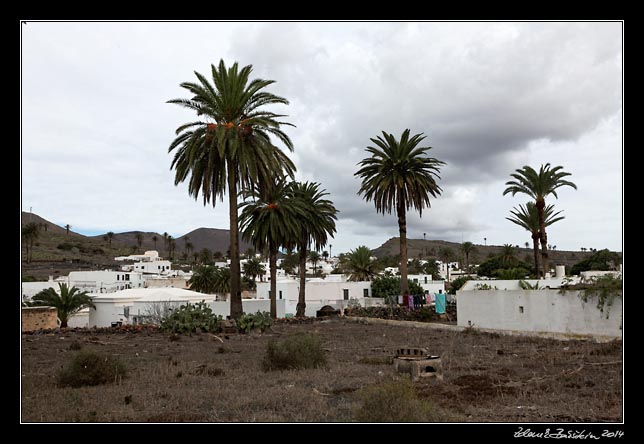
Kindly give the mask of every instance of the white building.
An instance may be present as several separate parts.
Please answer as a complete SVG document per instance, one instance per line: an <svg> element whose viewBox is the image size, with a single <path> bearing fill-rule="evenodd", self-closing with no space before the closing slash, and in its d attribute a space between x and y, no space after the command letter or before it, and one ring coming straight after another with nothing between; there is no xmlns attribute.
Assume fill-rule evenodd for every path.
<svg viewBox="0 0 644 444"><path fill-rule="evenodd" d="M327 275L326 278L306 278L306 316L315 316L317 310L326 305L330 305L338 309L342 309L348 306L349 300L354 299L363 306L376 305L382 302L382 299L371 297L371 282L365 281L354 282L348 281L346 275ZM295 314L298 300L300 283L299 278L293 277L286 277L277 279L277 300L285 300L286 314ZM270 282L257 282L257 299L270 299Z"/></svg>
<svg viewBox="0 0 644 444"><path fill-rule="evenodd" d="M433 280L432 275L426 274L408 274L408 280L416 283L420 285L425 291L425 295L432 295L439 292L439 290L445 293L445 280ZM431 296L431 300L433 300L433 296Z"/></svg>
<svg viewBox="0 0 644 444"><path fill-rule="evenodd" d="M107 327L120 324L134 324L147 322L150 316L168 309L174 309L189 302L194 304L201 301L208 303L214 314L225 317L230 315L230 302L222 301L216 301L216 296L183 289L166 287L168 288L139 288L120 291L115 293L96 295L93 299L96 308L89 311L88 326ZM270 300L245 299L241 302L245 313L254 313L258 311L270 311ZM285 311L285 300L277 302L277 317L284 317Z"/></svg>
<svg viewBox="0 0 644 444"><path fill-rule="evenodd" d="M161 259L157 251L155 250L145 251L144 255L133 255L116 257L115 260L120 261L136 261L134 264L121 266L123 271L132 271L151 274L167 274L172 270L170 261Z"/></svg>

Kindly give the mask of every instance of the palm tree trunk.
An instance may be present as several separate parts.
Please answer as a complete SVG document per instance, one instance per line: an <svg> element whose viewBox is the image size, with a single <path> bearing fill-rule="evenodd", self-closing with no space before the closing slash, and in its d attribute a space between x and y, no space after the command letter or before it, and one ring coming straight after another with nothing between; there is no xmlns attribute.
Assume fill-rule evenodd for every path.
<svg viewBox="0 0 644 444"><path fill-rule="evenodd" d="M305 317L305 307L306 309L305 297L306 273L301 271L306 269L306 256L307 252L306 245L306 237L303 237L300 247L300 285L298 299L298 303L296 307L296 317Z"/></svg>
<svg viewBox="0 0 644 444"><path fill-rule="evenodd" d="M277 248L274 248L271 244L270 251L270 273L271 277L270 304L270 314L271 318L276 319L277 317L276 309L277 291L277 284L276 280L277 270Z"/></svg>
<svg viewBox="0 0 644 444"><path fill-rule="evenodd" d="M466 271L468 275L469 273L469 253L465 253L466 267Z"/></svg>
<svg viewBox="0 0 644 444"><path fill-rule="evenodd" d="M237 205L237 181L235 171L228 163L228 170L229 211L230 223L230 257L231 261L230 268L231 272L230 285L231 302L230 305L230 317L237 320L243 313L242 301L240 287L241 282L240 273L239 246L238 212Z"/></svg>
<svg viewBox="0 0 644 444"><path fill-rule="evenodd" d="M548 255L547 240L547 236L545 228L545 219L544 214L545 202L542 198L542 200L537 200L536 205L538 212L540 234L541 250L543 273L544 279L548 269Z"/></svg>
<svg viewBox="0 0 644 444"><path fill-rule="evenodd" d="M533 242L533 251L535 267L535 273L538 277L540 273L540 266L539 241L539 236L538 232L534 232L532 236Z"/></svg>
<svg viewBox="0 0 644 444"><path fill-rule="evenodd" d="M400 242L400 262L401 284L401 291L403 295L408 295L409 293L407 273L407 240L406 235L407 231L406 224L406 212L404 203L399 192L398 198L397 207Z"/></svg>

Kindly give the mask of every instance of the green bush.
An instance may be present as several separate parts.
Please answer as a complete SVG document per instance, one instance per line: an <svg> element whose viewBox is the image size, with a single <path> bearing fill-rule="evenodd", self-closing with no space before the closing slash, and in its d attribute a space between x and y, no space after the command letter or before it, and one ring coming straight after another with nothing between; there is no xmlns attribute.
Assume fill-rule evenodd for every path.
<svg viewBox="0 0 644 444"><path fill-rule="evenodd" d="M300 369L311 368L317 368L326 366L327 362L325 351L322 347L322 342L320 338L311 334L305 333L295 333L279 343L272 341L268 343L265 357L263 363L264 371Z"/></svg>
<svg viewBox="0 0 644 444"><path fill-rule="evenodd" d="M467 281L472 279L471 277L467 276L460 276L452 281L450 285L448 293L454 295L456 294L456 291L460 289Z"/></svg>
<svg viewBox="0 0 644 444"><path fill-rule="evenodd" d="M102 355L92 351L79 351L72 359L69 365L58 373L57 380L58 385L62 387L68 386L72 387L93 386L107 383L114 382L126 376L126 367L121 361L112 356L106 355Z"/></svg>
<svg viewBox="0 0 644 444"><path fill-rule="evenodd" d="M354 411L354 419L360 422L431 422L435 420L435 415L431 406L427 401L418 398L415 392L413 384L407 379L396 381L389 381L364 387L356 393L360 404Z"/></svg>
<svg viewBox="0 0 644 444"><path fill-rule="evenodd" d="M160 327L161 331L176 333L211 332L216 332L220 330L220 326L221 316L215 316L210 308L204 301L193 304L189 303L180 306L177 310L161 322Z"/></svg>
<svg viewBox="0 0 644 444"><path fill-rule="evenodd" d="M254 314L243 314L237 321L237 326L240 332L249 333L254 330L265 331L272 325L273 321L268 312L259 312L259 311Z"/></svg>
<svg viewBox="0 0 644 444"><path fill-rule="evenodd" d="M378 276L373 280L371 285L372 291L372 296L378 298L385 298L385 302L390 303L390 302L397 303L397 298L401 293L401 280L400 276ZM419 283L408 280L409 295L413 295L424 294L424 290Z"/></svg>

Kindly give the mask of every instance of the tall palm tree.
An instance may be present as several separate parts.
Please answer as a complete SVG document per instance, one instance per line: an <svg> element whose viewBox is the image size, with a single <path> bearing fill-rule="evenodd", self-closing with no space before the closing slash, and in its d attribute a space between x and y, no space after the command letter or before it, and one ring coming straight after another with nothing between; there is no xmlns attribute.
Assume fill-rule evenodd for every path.
<svg viewBox="0 0 644 444"><path fill-rule="evenodd" d="M446 271L447 273L446 278L447 282L450 282L450 269L449 265L450 261L452 261L454 257L454 252L448 247L440 247L438 252L438 256L443 262L446 266Z"/></svg>
<svg viewBox="0 0 644 444"><path fill-rule="evenodd" d="M40 306L51 306L56 308L58 316L61 322L61 328L66 328L70 317L77 312L87 307L95 308L92 300L87 292L80 292L78 288L74 287L68 288L67 284L63 283L59 283L59 293L52 287L43 290L35 295L31 301L31 305Z"/></svg>
<svg viewBox="0 0 644 444"><path fill-rule="evenodd" d="M186 255L190 255L191 253L194 249L194 245L190 242L186 242L185 245L185 251Z"/></svg>
<svg viewBox="0 0 644 444"><path fill-rule="evenodd" d="M377 275L380 270L377 261L372 260L372 250L365 246L360 246L341 257L341 266L344 272L349 274L349 281L371 281Z"/></svg>
<svg viewBox="0 0 644 444"><path fill-rule="evenodd" d="M531 233L531 237L533 241L533 251L535 267L535 272L538 276L540 270L539 240L540 238L539 231L539 226L538 211L534 202L528 202L524 205L519 205L519 209L515 208L511 211L512 217L507 217L506 219L523 228ZM554 205L547 205L544 210L545 222L546 227L565 218L564 216L558 216L561 212L554 213Z"/></svg>
<svg viewBox="0 0 644 444"><path fill-rule="evenodd" d="M564 171L562 166L550 167L550 162L540 166L539 173L529 166L525 166L521 169L517 169L516 172L510 175L515 179L506 182L507 188L504 190L503 195L511 193L513 197L516 193L523 193L534 199L538 212L540 241L541 245L542 266L543 268L542 273L544 277L548 270L548 258L547 239L544 210L546 205L545 198L551 194L558 198L556 190L561 187L569 186L577 190L577 186L573 183L563 179L572 174Z"/></svg>
<svg viewBox="0 0 644 444"><path fill-rule="evenodd" d="M465 256L467 273L469 273L469 255L477 250L475 246L472 242L466 241L467 242L463 242L461 246L461 250Z"/></svg>
<svg viewBox="0 0 644 444"><path fill-rule="evenodd" d="M170 146L169 151L177 150L170 168L176 169L175 186L189 177L189 192L196 200L201 193L205 205L209 202L215 206L218 197L222 199L228 192L230 221L231 317L238 318L242 313L239 248L238 207L237 200L239 191L248 193L255 185L267 183L274 177L293 176L296 167L285 154L271 142L271 136L275 136L292 152L293 146L291 139L279 128L284 125L294 126L279 120L283 116L263 109L264 105L289 104L287 100L263 90L275 81L258 79L248 80L252 70L251 65L240 68L236 62L228 69L222 59L217 67L211 66L213 84L204 76L196 72L197 83L185 82L180 85L192 94L191 99L175 99L168 101L194 111L206 120L194 121L181 126L176 130L177 136Z"/></svg>
<svg viewBox="0 0 644 444"><path fill-rule="evenodd" d="M240 217L240 228L244 241L251 242L258 250L269 248L269 264L271 285L270 296L270 314L272 318L277 318L276 306L277 254L280 247L292 246L295 242L299 231L299 221L306 216L300 202L292 198L284 180L279 180L272 185L255 190L247 195L248 200L240 204L242 211Z"/></svg>
<svg viewBox="0 0 644 444"><path fill-rule="evenodd" d="M34 222L30 222L22 227L22 236L25 242L26 252L26 259L27 263L31 263L33 251L33 247L34 241L38 239L40 232L39 233L40 228L38 224Z"/></svg>
<svg viewBox="0 0 644 444"><path fill-rule="evenodd" d="M151 238L154 244L154 249L157 250L157 246L158 236L156 234L151 237Z"/></svg>
<svg viewBox="0 0 644 444"><path fill-rule="evenodd" d="M114 233L114 232L109 231L111 232L107 232L106 235L108 239L108 242L110 249L112 245L112 240L115 234Z"/></svg>
<svg viewBox="0 0 644 444"><path fill-rule="evenodd" d="M138 231L135 235L136 241L139 249L141 249L144 238L144 237L143 233L139 232Z"/></svg>
<svg viewBox="0 0 644 444"><path fill-rule="evenodd" d="M188 244L190 240L188 236L184 236L183 241L184 239L184 251L187 255L188 253Z"/></svg>
<svg viewBox="0 0 644 444"><path fill-rule="evenodd" d="M266 271L264 266L259 259L255 258L251 258L244 263L243 269L244 273L247 277L253 281L256 281L257 277L260 277L260 281L263 281L263 277Z"/></svg>
<svg viewBox="0 0 644 444"><path fill-rule="evenodd" d="M383 131L382 136L370 139L377 147L368 146L367 150L372 156L360 161L361 168L354 174L363 180L358 193L368 201L374 201L377 212L391 214L393 208L397 212L400 237L400 251L401 291L404 296L409 294L407 275L407 240L406 211L415 208L422 217L422 209L430 207L430 196L437 197L443 191L437 184L435 179L440 179L439 172L444 162L428 156L429 147L419 147L418 144L425 138L422 133L409 137L410 130L406 129L401 135L400 142L394 136Z"/></svg>
<svg viewBox="0 0 644 444"><path fill-rule="evenodd" d="M203 265L195 268L192 276L188 281L188 283L190 290L208 294L211 294L216 292L215 288L217 279L217 267L210 265Z"/></svg>
<svg viewBox="0 0 644 444"><path fill-rule="evenodd" d="M71 227L73 227L69 224L66 224L64 228L66 229L66 235L69 236L69 232Z"/></svg>
<svg viewBox="0 0 644 444"><path fill-rule="evenodd" d="M296 199L305 211L306 216L299 220L300 232L296 242L299 252L300 266L300 283L296 316L301 317L305 316L305 310L306 306L305 297L306 278L305 273L306 268L307 250L313 248L311 254L316 253L325 246L329 238L333 236L336 231L335 223L338 211L330 200L324 198L329 194L324 190L320 190L320 184L313 182L292 182L289 191L294 199ZM319 254L314 262L315 267L319 259Z"/></svg>
<svg viewBox="0 0 644 444"><path fill-rule="evenodd" d="M203 248L199 253L199 258L201 263L203 264L207 264L213 261L213 255L209 249L207 248ZM221 259L221 254L220 252L218 257L215 253L214 257L217 259Z"/></svg>
<svg viewBox="0 0 644 444"><path fill-rule="evenodd" d="M176 246L176 242L172 235L168 235L167 239L168 249L168 253L171 261L174 257L174 251Z"/></svg>

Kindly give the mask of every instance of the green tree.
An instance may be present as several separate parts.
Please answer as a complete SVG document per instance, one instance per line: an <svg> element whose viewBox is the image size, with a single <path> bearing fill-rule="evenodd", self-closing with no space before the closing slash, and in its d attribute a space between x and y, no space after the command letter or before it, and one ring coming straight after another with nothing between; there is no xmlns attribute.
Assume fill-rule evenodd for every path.
<svg viewBox="0 0 644 444"><path fill-rule="evenodd" d="M514 208L511 212L512 216L506 219L530 232L533 243L534 266L536 270L540 270L539 239L540 239L539 230L539 226L538 211L534 202L527 202L526 205L519 205L518 209ZM545 226L549 226L558 221L564 219L564 216L558 216L561 212L554 213L554 205L547 205L544 210ZM529 244L526 241L526 248Z"/></svg>
<svg viewBox="0 0 644 444"><path fill-rule="evenodd" d="M438 256L445 265L447 272L446 280L449 282L450 280L450 268L449 263L453 260L455 256L453 250L448 247L440 247L438 252Z"/></svg>
<svg viewBox="0 0 644 444"><path fill-rule="evenodd" d="M430 208L430 196L437 197L443 191L436 183L443 162L428 156L429 147L418 147L419 143L425 138L422 133L409 137L410 130L406 129L401 135L400 142L394 136L383 131L382 136L370 139L377 147L368 146L365 150L372 155L358 163L362 167L354 174L363 180L358 194L363 195L366 201L373 201L378 212L391 214L394 208L398 218L400 241L400 267L402 287L401 291L404 296L409 294L407 279L407 231L406 212L412 208L417 210L422 218L422 211L425 207Z"/></svg>
<svg viewBox="0 0 644 444"><path fill-rule="evenodd" d="M230 293L230 271L228 268L218 267L211 265L202 265L197 267L196 267L191 278L188 282L190 290L208 294L221 293Z"/></svg>
<svg viewBox="0 0 644 444"><path fill-rule="evenodd" d="M167 232L164 232L163 235L164 243L164 247L166 251L166 254L170 255L169 254L169 249L168 240L170 236L169 235Z"/></svg>
<svg viewBox="0 0 644 444"><path fill-rule="evenodd" d="M539 172L528 166L518 169L510 176L515 179L506 182L507 188L504 190L503 195L511 193L513 197L517 193L525 194L534 199L538 214L542 262L542 273L543 277L548 271L548 260L547 237L545 221L545 217L546 197L551 194L556 198L558 198L556 190L561 187L566 186L570 186L576 190L577 186L564 178L572 174L564 171L562 166L558 166L551 168L549 163L541 166Z"/></svg>
<svg viewBox="0 0 644 444"><path fill-rule="evenodd" d="M66 235L69 236L69 232L72 226L70 224L66 224L64 228L66 229Z"/></svg>
<svg viewBox="0 0 644 444"><path fill-rule="evenodd" d="M39 225L34 222L30 222L22 227L22 237L24 241L26 249L26 259L27 263L31 263L33 251L33 246L34 242L38 239L40 232Z"/></svg>
<svg viewBox="0 0 644 444"><path fill-rule="evenodd" d="M256 281L256 277L260 277L260 281L263 281L263 277L265 274L266 270L264 266L258 258L252 258L247 260L244 264L243 269L245 276L246 276L253 281Z"/></svg>
<svg viewBox="0 0 644 444"><path fill-rule="evenodd" d="M469 261L469 255L477 250L475 246L472 242L466 241L461 244L461 250L463 253L465 257L466 265L466 270L468 274L470 272Z"/></svg>
<svg viewBox="0 0 644 444"><path fill-rule="evenodd" d="M236 62L228 69L222 59L217 67L211 65L212 85L205 76L195 72L199 83L185 82L180 85L192 94L191 99L176 99L168 101L194 111L207 121L193 121L177 128L177 137L170 146L169 151L176 151L171 167L176 170L175 184L185 181L189 177L189 192L196 200L201 193L205 205L209 202L215 206L218 197L222 198L228 192L230 227L231 315L235 319L242 315L238 212L238 192L250 192L254 186L268 184L275 176L282 177L286 174L292 177L296 167L281 150L272 143L271 135L280 140L288 150L293 150L293 144L288 136L280 127L291 124L279 120L283 116L267 110L263 107L289 103L286 99L264 90L275 81L258 79L249 80L252 69L251 65L240 68Z"/></svg>
<svg viewBox="0 0 644 444"><path fill-rule="evenodd" d="M143 233L139 232L138 231L135 235L135 238L139 249L141 249L144 238L144 237Z"/></svg>
<svg viewBox="0 0 644 444"><path fill-rule="evenodd" d="M188 236L187 235L183 237L184 245L184 253L188 254L188 245L190 242L190 240Z"/></svg>
<svg viewBox="0 0 644 444"><path fill-rule="evenodd" d="M299 265L300 259L299 252L293 252L291 248L287 248L287 252L282 261L281 266L283 270L284 270L286 274L293 274L295 267Z"/></svg>
<svg viewBox="0 0 644 444"><path fill-rule="evenodd" d="M401 276L376 276L371 283L372 297L380 298L384 298L386 303L397 303L397 296L400 295L401 283ZM415 295L424 294L424 291L421 285L416 282L408 280L409 293Z"/></svg>
<svg viewBox="0 0 644 444"><path fill-rule="evenodd" d="M622 261L622 260L618 253L609 251L608 249L604 249L595 252L585 259L577 263L571 268L570 273L572 275L579 275L580 272L593 270L602 271L617 270Z"/></svg>
<svg viewBox="0 0 644 444"><path fill-rule="evenodd" d="M151 238L154 244L154 249L157 250L157 245L158 237L157 235L153 235L152 238Z"/></svg>
<svg viewBox="0 0 644 444"><path fill-rule="evenodd" d="M70 317L82 309L89 307L95 308L92 300L89 296L87 292L80 292L78 288L74 287L68 288L67 284L60 283L58 292L52 287L43 290L35 295L32 299L30 305L41 306L50 306L56 308L58 317L61 323L61 328L66 328Z"/></svg>
<svg viewBox="0 0 644 444"><path fill-rule="evenodd" d="M192 242L186 242L185 245L185 252L186 256L190 255L194 249L194 244L193 246Z"/></svg>
<svg viewBox="0 0 644 444"><path fill-rule="evenodd" d="M112 240L115 234L114 233L114 232L109 231L111 232L107 232L106 235L108 239L108 242L110 249L112 245Z"/></svg>
<svg viewBox="0 0 644 444"><path fill-rule="evenodd" d="M532 265L526 262L516 259L509 263L501 254L487 259L480 263L476 271L479 276L494 277L498 274L494 273L499 269L522 268L529 271L527 272L532 272Z"/></svg>
<svg viewBox="0 0 644 444"><path fill-rule="evenodd" d="M344 272L349 273L349 281L370 281L378 274L379 270L378 262L371 259L372 255L372 251L367 246L360 246L344 255L341 261L341 265Z"/></svg>
<svg viewBox="0 0 644 444"><path fill-rule="evenodd" d="M240 228L242 235L242 239L253 244L259 251L267 247L269 251L269 265L271 286L270 295L270 313L272 318L276 318L277 314L276 304L277 256L279 247L291 246L295 244L299 231L299 220L306 216L298 201L293 199L284 180L280 180L270 186L254 190L256 192L247 196L251 199L241 203Z"/></svg>
<svg viewBox="0 0 644 444"><path fill-rule="evenodd" d="M427 274L432 275L433 278L438 276L440 275L439 268L435 260L431 259L433 260L427 260L424 265L423 263L422 270L423 274Z"/></svg>
<svg viewBox="0 0 644 444"><path fill-rule="evenodd" d="M529 273L528 269L521 267L516 267L512 268L498 269L492 274L497 278L503 280L511 280L524 279Z"/></svg>

